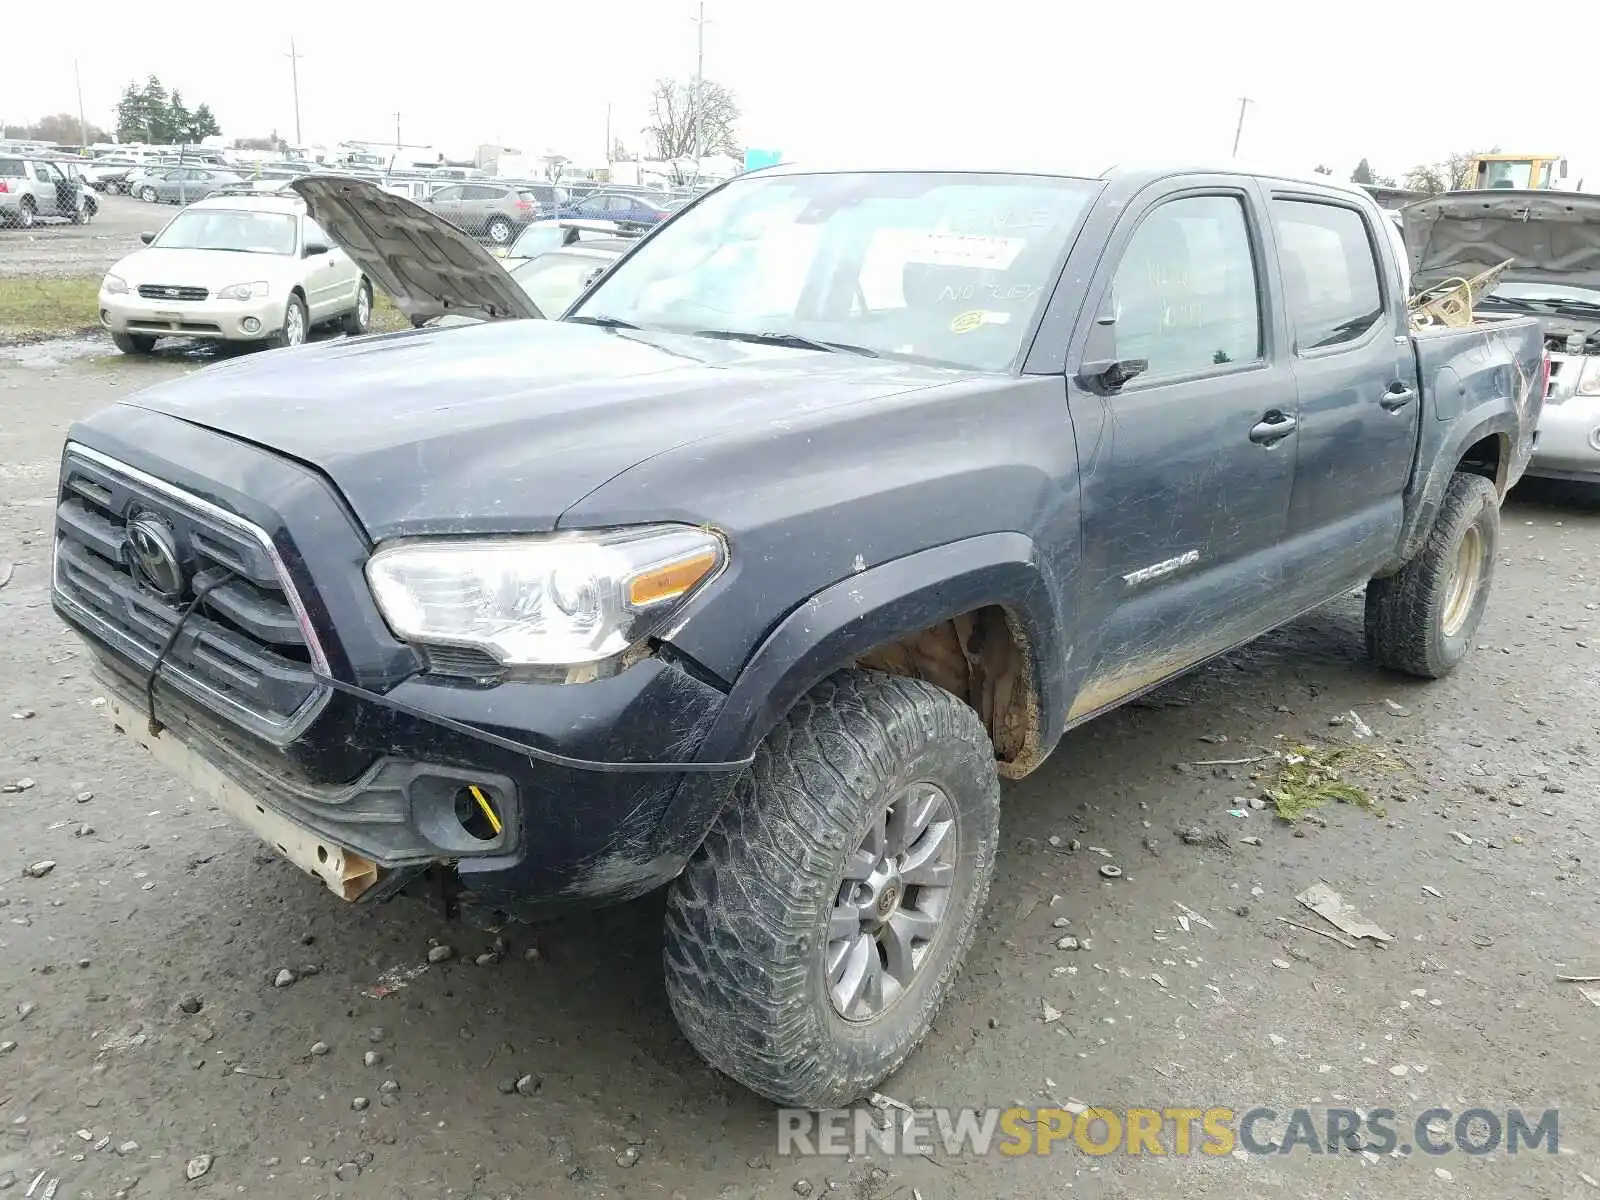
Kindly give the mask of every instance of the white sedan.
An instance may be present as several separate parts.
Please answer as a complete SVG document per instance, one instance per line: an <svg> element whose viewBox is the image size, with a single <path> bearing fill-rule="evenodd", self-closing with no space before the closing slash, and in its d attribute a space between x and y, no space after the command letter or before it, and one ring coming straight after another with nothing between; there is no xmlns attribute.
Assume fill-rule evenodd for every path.
<svg viewBox="0 0 1600 1200"><path fill-rule="evenodd" d="M182 210L159 233L142 235L146 247L118 261L106 275L99 293L99 317L120 350L128 354L148 354L159 336L288 346L304 344L312 327L338 321L351 336L367 333L371 323L373 290L365 274L306 213L304 202L296 196L226 196L199 201Z"/></svg>

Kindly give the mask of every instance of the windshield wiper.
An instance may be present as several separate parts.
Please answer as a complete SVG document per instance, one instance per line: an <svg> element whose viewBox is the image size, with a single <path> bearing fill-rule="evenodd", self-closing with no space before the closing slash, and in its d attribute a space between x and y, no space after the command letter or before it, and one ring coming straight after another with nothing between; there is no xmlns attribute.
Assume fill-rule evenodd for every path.
<svg viewBox="0 0 1600 1200"><path fill-rule="evenodd" d="M1549 305L1559 311L1574 311L1588 313L1600 311L1600 302L1589 301L1573 298L1538 298L1535 302Z"/></svg>
<svg viewBox="0 0 1600 1200"><path fill-rule="evenodd" d="M748 341L753 343L830 352L844 352L872 358L880 357L878 352L862 346L816 339L795 333L757 332L730 330L696 330L694 336L732 340Z"/></svg>
<svg viewBox="0 0 1600 1200"><path fill-rule="evenodd" d="M1492 295L1482 297L1476 302L1480 305L1487 304L1503 305L1507 307L1525 310L1532 310L1532 305L1522 298Z"/></svg>
<svg viewBox="0 0 1600 1200"><path fill-rule="evenodd" d="M639 326L616 317L603 315L579 315L563 318L567 323L583 323L612 329L639 330Z"/></svg>

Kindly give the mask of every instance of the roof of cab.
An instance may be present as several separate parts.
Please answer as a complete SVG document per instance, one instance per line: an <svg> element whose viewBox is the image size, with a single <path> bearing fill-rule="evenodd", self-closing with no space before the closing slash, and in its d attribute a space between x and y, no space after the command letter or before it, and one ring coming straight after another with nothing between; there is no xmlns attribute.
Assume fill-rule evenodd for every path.
<svg viewBox="0 0 1600 1200"><path fill-rule="evenodd" d="M734 178L763 176L892 172L1027 175L1099 182L1150 183L1174 175L1233 175L1277 181L1310 184L1370 199L1370 194L1362 186L1302 169L1284 169L1270 164L1231 162L1227 164L1138 162L1121 163L1105 167L1089 167L1054 160L958 161L932 162L919 159L899 162L880 160L842 163L787 162L761 168Z"/></svg>

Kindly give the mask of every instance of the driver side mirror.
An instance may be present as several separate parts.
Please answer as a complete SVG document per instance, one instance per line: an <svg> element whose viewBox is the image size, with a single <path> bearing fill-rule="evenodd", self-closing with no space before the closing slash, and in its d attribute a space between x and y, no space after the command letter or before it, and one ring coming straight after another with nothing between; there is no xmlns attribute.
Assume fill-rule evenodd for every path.
<svg viewBox="0 0 1600 1200"><path fill-rule="evenodd" d="M156 236L156 232L141 232L140 239L144 245L151 245Z"/></svg>
<svg viewBox="0 0 1600 1200"><path fill-rule="evenodd" d="M1095 360L1083 363L1075 377L1080 386L1089 391L1101 395L1113 395L1130 381L1148 369L1148 359L1122 359L1117 360Z"/></svg>
<svg viewBox="0 0 1600 1200"><path fill-rule="evenodd" d="M303 253L304 257L310 257L329 253L330 248L327 244L319 242L307 242L304 247Z"/></svg>

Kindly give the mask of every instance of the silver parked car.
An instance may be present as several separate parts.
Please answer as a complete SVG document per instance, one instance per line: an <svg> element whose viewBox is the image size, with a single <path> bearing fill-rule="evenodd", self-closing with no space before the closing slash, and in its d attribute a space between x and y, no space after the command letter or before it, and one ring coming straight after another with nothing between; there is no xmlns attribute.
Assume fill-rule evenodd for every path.
<svg viewBox="0 0 1600 1200"><path fill-rule="evenodd" d="M210 196L227 184L243 182L243 177L234 172L208 167L183 166L148 175L134 188L133 193L138 199L149 202L187 204Z"/></svg>
<svg viewBox="0 0 1600 1200"><path fill-rule="evenodd" d="M1416 291L1475 276L1501 264L1509 263L1486 294L1477 299L1473 313L1480 322L1533 315L1543 329L1548 359L1546 393L1525 475L1600 485L1600 264L1600 196L1551 190L1496 189L1452 192L1413 202L1401 210Z"/></svg>
<svg viewBox="0 0 1600 1200"><path fill-rule="evenodd" d="M82 183L66 174L56 163L40 158L0 155L0 224L29 228L41 217L57 217L80 223L91 215L86 208Z"/></svg>
<svg viewBox="0 0 1600 1200"><path fill-rule="evenodd" d="M99 295L99 315L118 348L128 354L148 354L158 337L171 336L294 347L303 344L314 325L339 322L352 337L370 329L373 295L371 282L358 265L312 220L299 196L220 196L187 206L157 234L143 234L145 246L117 262L104 278Z"/></svg>

